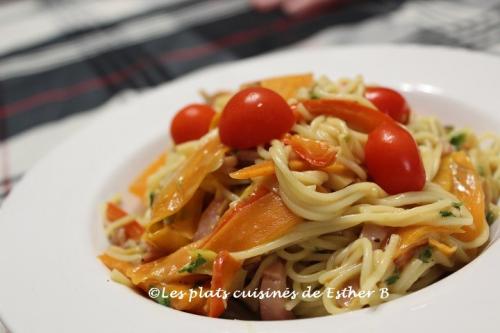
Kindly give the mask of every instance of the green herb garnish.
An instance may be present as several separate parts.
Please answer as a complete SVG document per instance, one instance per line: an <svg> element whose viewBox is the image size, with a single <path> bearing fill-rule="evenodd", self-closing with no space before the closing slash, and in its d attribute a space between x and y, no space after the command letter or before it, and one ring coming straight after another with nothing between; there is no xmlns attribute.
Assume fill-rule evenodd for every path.
<svg viewBox="0 0 500 333"><path fill-rule="evenodd" d="M442 217L446 217L455 216L451 211L442 210L439 212Z"/></svg>
<svg viewBox="0 0 500 333"><path fill-rule="evenodd" d="M485 175L485 170L483 166L481 165L479 165L478 168L478 172L480 176L484 177Z"/></svg>
<svg viewBox="0 0 500 333"><path fill-rule="evenodd" d="M171 301L169 297L164 297L160 296L156 298L155 301L162 305L167 306L165 307L170 307L171 303Z"/></svg>
<svg viewBox="0 0 500 333"><path fill-rule="evenodd" d="M490 210L489 210L486 215L486 220L488 224L488 225L492 225L495 222L496 218L495 214Z"/></svg>
<svg viewBox="0 0 500 333"><path fill-rule="evenodd" d="M156 297L150 299L152 299L156 302L164 306L169 307L171 306L171 301L170 297L167 296L169 295L164 295L161 293Z"/></svg>
<svg viewBox="0 0 500 333"><path fill-rule="evenodd" d="M198 253L196 258L189 263L182 267L178 272L181 273L185 272L189 273L193 273L193 271L201 266L207 262L207 261L202 255Z"/></svg>
<svg viewBox="0 0 500 333"><path fill-rule="evenodd" d="M465 141L466 139L466 134L464 133L460 133L453 135L450 139L450 143L457 149L455 150L459 150Z"/></svg>
<svg viewBox="0 0 500 333"><path fill-rule="evenodd" d="M391 285L395 283L400 277L400 273L398 269L395 269L392 275L389 276L385 281L387 285Z"/></svg>
<svg viewBox="0 0 500 333"><path fill-rule="evenodd" d="M154 200L155 196L154 192L150 192L148 197L149 199L149 206L152 207Z"/></svg>
<svg viewBox="0 0 500 333"><path fill-rule="evenodd" d="M459 209L461 208L459 207L461 207L463 203L461 202L453 202L452 205L454 208Z"/></svg>
<svg viewBox="0 0 500 333"><path fill-rule="evenodd" d="M427 246L421 251L418 258L423 262L426 263L430 262L430 261L432 257L432 251L431 247Z"/></svg>

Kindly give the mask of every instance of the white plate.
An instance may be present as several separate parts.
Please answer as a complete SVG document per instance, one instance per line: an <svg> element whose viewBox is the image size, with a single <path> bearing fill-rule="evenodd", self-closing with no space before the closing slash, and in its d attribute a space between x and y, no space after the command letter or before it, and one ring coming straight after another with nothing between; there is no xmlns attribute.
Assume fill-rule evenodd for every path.
<svg viewBox="0 0 500 333"><path fill-rule="evenodd" d="M416 112L439 115L444 121L481 130L489 129L497 132L500 124L500 61L497 57L457 50L409 46L368 46L290 51L215 67L192 74L144 95L125 107L104 112L98 121L57 148L28 173L4 203L0 216L0 317L14 333L51 332L173 332L244 332L306 332L315 329L326 329L339 332L384 332L469 331L473 330L498 331L498 310L500 306L500 291L497 287L500 280L500 245L496 241L477 259L456 273L423 290L381 306L337 316L282 322L246 322L206 318L168 309L134 293L125 287L109 280L108 272L96 258L106 245L98 213L99 204L112 194L125 189L125 185L147 161L168 144L169 121L176 110L189 102L199 100L197 90L204 88L210 91L235 87L244 82L279 74L310 71L331 76L363 74L368 82L376 82L404 90Z"/></svg>

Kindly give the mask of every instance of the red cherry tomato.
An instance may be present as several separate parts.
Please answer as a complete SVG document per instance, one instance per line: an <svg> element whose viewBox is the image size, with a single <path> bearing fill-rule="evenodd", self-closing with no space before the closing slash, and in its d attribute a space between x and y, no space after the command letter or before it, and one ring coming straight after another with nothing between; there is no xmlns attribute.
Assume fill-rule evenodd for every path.
<svg viewBox="0 0 500 333"><path fill-rule="evenodd" d="M412 191L421 191L425 184L425 172L417 145L410 133L396 123L386 122L379 126L369 134L367 142L365 146L365 161L370 177L389 194L394 194Z"/></svg>
<svg viewBox="0 0 500 333"><path fill-rule="evenodd" d="M407 124L409 120L410 114L410 109L406 101L402 95L398 92L392 89L383 87L368 87L365 93L365 97L370 101L381 111L387 114L397 121L403 124Z"/></svg>
<svg viewBox="0 0 500 333"><path fill-rule="evenodd" d="M258 145L266 143L273 139L278 139L290 130L296 120L290 107L284 99L272 90L260 87L251 87L240 91L231 98L223 110L219 123L219 130L221 141L228 146L240 149L244 149L254 147Z"/></svg>
<svg viewBox="0 0 500 333"><path fill-rule="evenodd" d="M178 111L171 124L171 135L175 143L179 144L187 141L199 139L209 131L210 124L215 112L209 105L203 104L190 104Z"/></svg>

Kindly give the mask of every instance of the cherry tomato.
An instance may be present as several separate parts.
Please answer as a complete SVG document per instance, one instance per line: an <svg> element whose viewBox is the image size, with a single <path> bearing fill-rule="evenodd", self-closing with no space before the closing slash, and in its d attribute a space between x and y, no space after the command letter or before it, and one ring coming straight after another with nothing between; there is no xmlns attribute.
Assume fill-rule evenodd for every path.
<svg viewBox="0 0 500 333"><path fill-rule="evenodd" d="M365 97L370 101L381 111L387 114L397 121L403 124L407 124L409 120L410 114L410 109L406 101L402 95L398 92L392 89L383 87L368 87L365 93Z"/></svg>
<svg viewBox="0 0 500 333"><path fill-rule="evenodd" d="M171 135L175 143L179 144L187 141L199 139L209 131L209 127L212 119L216 112L208 105L204 104L190 104L178 111L171 124Z"/></svg>
<svg viewBox="0 0 500 333"><path fill-rule="evenodd" d="M278 139L290 130L296 120L290 107L284 99L272 90L260 87L252 87L244 89L237 93L229 100L222 113L219 123L219 130L221 141L228 146L240 149L244 149L254 147L258 145L266 143L273 139Z"/></svg>
<svg viewBox="0 0 500 333"><path fill-rule="evenodd" d="M416 143L410 133L394 122L385 122L379 126L369 134L367 142L365 146L365 162L368 169L368 173L375 182L390 194L394 194L412 191L421 191L425 184L425 172L419 151Z"/></svg>

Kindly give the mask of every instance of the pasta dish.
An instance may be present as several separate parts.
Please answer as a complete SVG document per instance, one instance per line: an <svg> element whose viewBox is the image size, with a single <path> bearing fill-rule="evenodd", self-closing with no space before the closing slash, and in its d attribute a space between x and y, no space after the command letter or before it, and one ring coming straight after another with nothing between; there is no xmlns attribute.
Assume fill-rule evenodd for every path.
<svg viewBox="0 0 500 333"><path fill-rule="evenodd" d="M491 225L499 215L500 177L500 137L490 133L478 134L469 129L444 125L435 117L418 115L399 92L391 88L365 84L362 77L332 79L302 74L265 79L245 84L234 91L221 91L214 94L202 93L205 103L188 105L177 112L171 124L170 133L174 143L154 160L145 162L145 169L132 180L129 189L139 202L133 210L118 195L103 204L104 232L111 243L99 258L111 272L111 278L168 307L204 316L256 320L279 320L329 315L377 305L421 289L447 276L477 257L488 241Z"/></svg>

